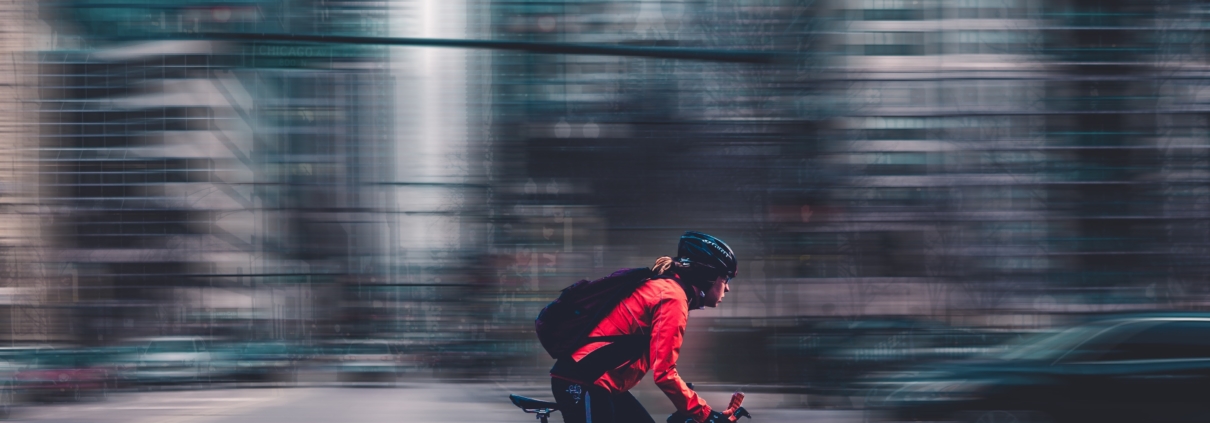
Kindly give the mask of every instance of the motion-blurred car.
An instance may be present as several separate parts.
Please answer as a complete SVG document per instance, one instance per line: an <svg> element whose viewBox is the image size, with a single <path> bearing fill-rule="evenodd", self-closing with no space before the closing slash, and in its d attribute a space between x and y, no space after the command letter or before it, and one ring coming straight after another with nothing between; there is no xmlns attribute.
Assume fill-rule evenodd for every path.
<svg viewBox="0 0 1210 423"><path fill-rule="evenodd" d="M297 364L304 356L304 352L299 345L282 341L250 342L238 343L227 346L224 350L228 352L223 359L226 367L225 372L236 380L247 381L292 381L297 379Z"/></svg>
<svg viewBox="0 0 1210 423"><path fill-rule="evenodd" d="M38 344L33 345L20 345L0 347L0 359L9 365L0 369L0 376L6 377L11 377L13 373L36 365L39 355L53 352L57 349L53 345Z"/></svg>
<svg viewBox="0 0 1210 423"><path fill-rule="evenodd" d="M372 340L347 340L333 342L325 344L321 347L321 357L324 367L336 373L337 380L344 382L393 382L398 375L398 356L388 341Z"/></svg>
<svg viewBox="0 0 1210 423"><path fill-rule="evenodd" d="M13 387L21 399L35 401L74 400L88 398L102 398L106 396L112 384L111 372L104 350L94 349L47 349L34 354L30 366L16 373L13 377Z"/></svg>
<svg viewBox="0 0 1210 423"><path fill-rule="evenodd" d="M787 358L788 364L780 366L782 372L792 372L791 378L780 382L801 386L803 391L817 397L811 405L851 406L847 398L860 394L864 388L858 384L866 374L894 371L925 363L962 358L986 352L992 347L1016 337L1018 333L954 327L935 322L913 319L888 317L853 320L838 320L807 322L797 326L781 330L772 336L772 348L779 358ZM829 402L820 401L824 397L835 398Z"/></svg>
<svg viewBox="0 0 1210 423"><path fill-rule="evenodd" d="M215 354L210 351L208 338L183 336L179 337L158 337L139 340L144 346L137 352L132 369L127 376L132 382L142 384L156 384L202 382L209 382L219 379L223 376L215 365Z"/></svg>
<svg viewBox="0 0 1210 423"><path fill-rule="evenodd" d="M436 373L445 377L460 378L476 378L487 374L492 370L497 368L516 354L509 350L507 343L489 340L473 341L449 342L436 346L426 361L426 365Z"/></svg>
<svg viewBox="0 0 1210 423"><path fill-rule="evenodd" d="M23 395L17 382L17 376L23 372L33 370L37 368L39 357L43 357L56 351L55 346L44 344L25 344L0 347L0 418L6 418L10 413L13 407L21 405L31 398L27 395Z"/></svg>
<svg viewBox="0 0 1210 423"><path fill-rule="evenodd" d="M33 356L40 351L52 351L53 347L45 345L32 346L0 347L0 419L7 418L10 414L13 407L21 403L22 399L17 392L15 381L16 375L22 371L34 367Z"/></svg>
<svg viewBox="0 0 1210 423"><path fill-rule="evenodd" d="M933 366L870 382L866 406L884 410L891 420L932 420L990 422L1008 421L1017 422L1045 421L1050 422L1177 422L1210 421L1210 401L1206 401L1206 393L1210 391L1210 315L1151 315L1108 318L1056 332L1042 334L979 358Z"/></svg>

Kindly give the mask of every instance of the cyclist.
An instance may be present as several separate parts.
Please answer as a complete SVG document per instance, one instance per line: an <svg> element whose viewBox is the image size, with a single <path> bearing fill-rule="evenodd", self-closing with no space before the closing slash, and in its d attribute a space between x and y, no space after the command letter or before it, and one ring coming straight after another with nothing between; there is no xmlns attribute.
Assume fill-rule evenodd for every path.
<svg viewBox="0 0 1210 423"><path fill-rule="evenodd" d="M628 423L655 422L648 412L628 391L638 383L648 371L652 371L655 383L675 405L677 411L668 421L710 423L732 421L731 416L714 410L680 378L676 368L689 311L718 305L729 290L729 281L736 275L737 261L732 249L721 240L703 233L690 231L680 237L676 258L660 257L652 268L657 276L647 281L612 310L590 333L589 338L610 337L583 345L568 358L558 360L551 371L553 393L565 423Z"/></svg>

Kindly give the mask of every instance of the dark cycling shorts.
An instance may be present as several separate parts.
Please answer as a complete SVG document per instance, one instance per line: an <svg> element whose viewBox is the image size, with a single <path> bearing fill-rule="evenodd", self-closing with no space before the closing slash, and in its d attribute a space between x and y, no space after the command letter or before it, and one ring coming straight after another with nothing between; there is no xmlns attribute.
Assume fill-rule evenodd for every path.
<svg viewBox="0 0 1210 423"><path fill-rule="evenodd" d="M552 377L552 392L557 403L565 423L655 423L650 415L634 396L628 392L613 394L593 385L584 385Z"/></svg>

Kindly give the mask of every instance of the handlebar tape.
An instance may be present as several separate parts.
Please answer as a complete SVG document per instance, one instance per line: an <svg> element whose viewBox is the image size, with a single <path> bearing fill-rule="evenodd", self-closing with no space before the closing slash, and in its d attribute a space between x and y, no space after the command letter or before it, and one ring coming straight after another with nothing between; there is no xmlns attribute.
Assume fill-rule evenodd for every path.
<svg viewBox="0 0 1210 423"><path fill-rule="evenodd" d="M742 405L744 398L744 393L740 392L735 392L732 396L728 405L727 410L733 411Z"/></svg>

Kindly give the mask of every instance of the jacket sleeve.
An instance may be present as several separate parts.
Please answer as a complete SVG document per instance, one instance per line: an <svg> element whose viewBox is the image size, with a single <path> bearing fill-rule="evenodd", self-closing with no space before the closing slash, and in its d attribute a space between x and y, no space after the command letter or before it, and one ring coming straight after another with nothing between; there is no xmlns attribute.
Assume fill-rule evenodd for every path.
<svg viewBox="0 0 1210 423"><path fill-rule="evenodd" d="M688 315L688 306L683 294L679 295L663 295L653 312L650 352L652 361L651 367L655 384L665 393L679 411L693 416L696 421L704 422L712 411L708 404L682 380L676 369L676 364L682 343Z"/></svg>

